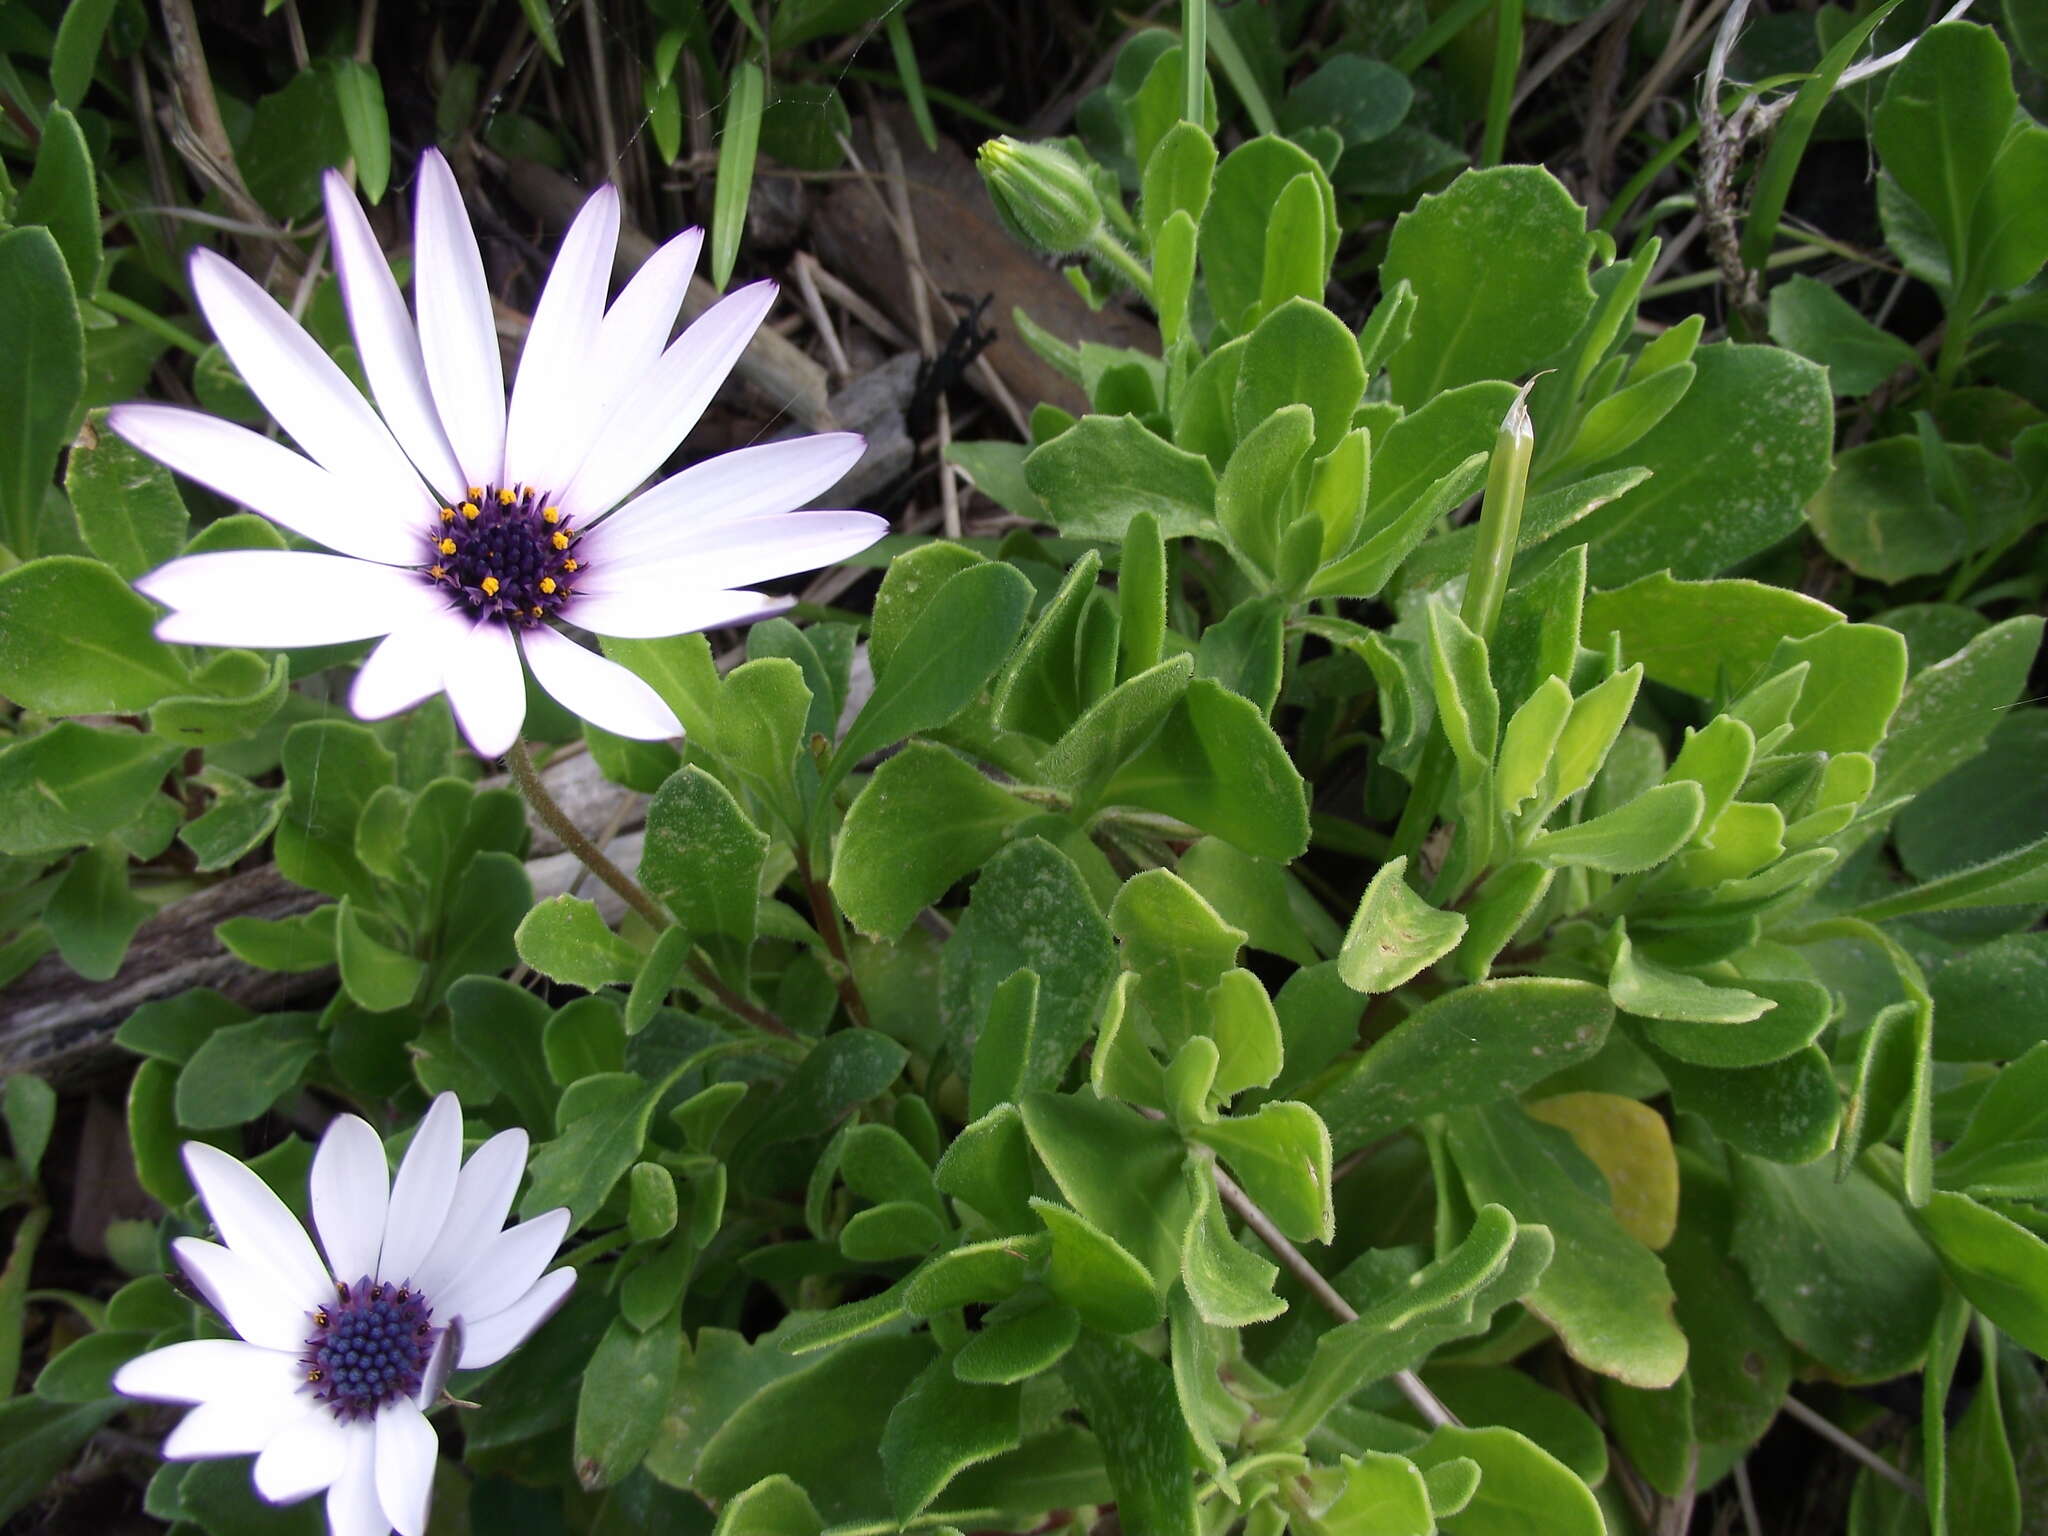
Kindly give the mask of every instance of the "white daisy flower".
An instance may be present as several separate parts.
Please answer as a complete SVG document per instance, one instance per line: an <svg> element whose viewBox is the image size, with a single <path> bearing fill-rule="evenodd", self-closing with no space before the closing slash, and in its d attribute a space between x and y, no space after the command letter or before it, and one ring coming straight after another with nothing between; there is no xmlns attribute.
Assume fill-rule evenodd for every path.
<svg viewBox="0 0 2048 1536"><path fill-rule="evenodd" d="M196 1405L167 1437L161 1452L171 1461L254 1454L254 1487L271 1503L291 1503L323 1491L333 1536L423 1536L439 1441L425 1416L451 1370L490 1366L526 1339L564 1301L576 1278L571 1267L546 1272L570 1221L563 1208L501 1230L526 1163L527 1136L517 1128L495 1135L462 1165L462 1113L453 1094L436 1098L391 1181L382 1143L370 1124L352 1115L337 1118L322 1137L310 1173L311 1209L326 1263L294 1216L255 1172L203 1142L185 1144L185 1164L223 1243L181 1237L171 1245L180 1266L241 1338L185 1341L137 1357L114 1374L115 1389L134 1398Z"/></svg>
<svg viewBox="0 0 2048 1536"><path fill-rule="evenodd" d="M176 558L136 584L172 611L156 628L166 641L282 649L383 637L357 675L349 702L361 718L386 718L444 690L471 745L486 757L507 752L524 722L524 668L572 712L617 735L656 740L681 734L676 717L641 679L563 634L557 624L620 638L652 638L761 619L790 605L749 585L833 563L874 543L887 525L866 511L795 511L834 485L863 452L858 434L828 433L741 449L693 466L633 496L696 423L770 308L776 288L765 281L732 292L668 342L702 239L694 228L663 245L607 307L620 214L616 189L599 188L571 225L534 314L507 406L492 305L473 231L446 160L429 150L416 179L414 321L355 198L330 171L325 196L337 272L375 410L322 349L252 280L211 251L193 252L192 287L224 351L304 456L243 427L194 411L145 403L115 408L109 422L121 436L172 468L336 553L233 551Z"/></svg>

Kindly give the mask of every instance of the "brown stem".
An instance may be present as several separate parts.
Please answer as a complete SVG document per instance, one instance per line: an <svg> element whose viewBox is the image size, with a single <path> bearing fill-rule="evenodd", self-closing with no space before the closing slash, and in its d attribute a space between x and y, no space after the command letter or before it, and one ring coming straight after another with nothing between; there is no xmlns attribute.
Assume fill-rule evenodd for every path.
<svg viewBox="0 0 2048 1536"><path fill-rule="evenodd" d="M1343 1324L1357 1320L1358 1313L1274 1224L1271 1219L1218 1164L1214 1169L1215 1182L1223 1203L1256 1233L1289 1272L1297 1278L1317 1301ZM1396 1371L1393 1382L1426 1422L1437 1427L1458 1425L1459 1420L1411 1370Z"/></svg>
<svg viewBox="0 0 2048 1536"><path fill-rule="evenodd" d="M815 925L828 949L841 968L837 983L840 996L854 1022L863 1027L870 1026L870 1016L853 971L835 907L828 889L814 877L807 850L799 847L796 854L798 873L803 882Z"/></svg>
<svg viewBox="0 0 2048 1536"><path fill-rule="evenodd" d="M545 787L523 739L516 739L507 756L507 765L524 798L568 850L658 932L672 925L673 919L645 889L614 862L569 818ZM795 1034L773 1014L751 1003L724 982L701 955L692 954L688 969L726 1009L762 1030L788 1039Z"/></svg>

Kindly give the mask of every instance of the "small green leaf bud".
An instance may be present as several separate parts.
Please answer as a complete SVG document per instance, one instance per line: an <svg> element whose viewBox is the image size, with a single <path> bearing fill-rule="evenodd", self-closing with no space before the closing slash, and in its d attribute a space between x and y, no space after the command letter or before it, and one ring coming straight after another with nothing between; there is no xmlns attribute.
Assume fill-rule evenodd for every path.
<svg viewBox="0 0 2048 1536"><path fill-rule="evenodd" d="M1050 255L1070 255L1090 248L1103 224L1102 205L1086 171L1064 150L1052 143L1027 144L1005 136L986 141L979 150L977 163L1002 223L1022 242Z"/></svg>

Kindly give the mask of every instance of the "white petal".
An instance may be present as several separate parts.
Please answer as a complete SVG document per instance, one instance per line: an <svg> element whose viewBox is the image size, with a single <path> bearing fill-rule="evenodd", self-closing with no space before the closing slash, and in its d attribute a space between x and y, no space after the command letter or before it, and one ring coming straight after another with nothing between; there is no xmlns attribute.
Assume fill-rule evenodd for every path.
<svg viewBox="0 0 2048 1536"><path fill-rule="evenodd" d="M469 485L483 486L499 472L505 447L505 399L501 359L490 297L475 237L452 172L438 150L428 150L420 162L415 211L415 299L424 364L438 413Z"/></svg>
<svg viewBox="0 0 2048 1536"><path fill-rule="evenodd" d="M421 1385L413 1400L416 1406L423 1412L432 1408L440 1396L459 1356L464 1332L462 1321L457 1317L441 1327L421 1374Z"/></svg>
<svg viewBox="0 0 2048 1536"><path fill-rule="evenodd" d="M827 566L867 548L889 530L886 521L870 513L854 511L805 511L677 528L672 552L658 559L618 558L606 563L592 558L590 571L578 577L578 590L601 594L635 590L728 588Z"/></svg>
<svg viewBox="0 0 2048 1536"><path fill-rule="evenodd" d="M350 693L350 708L359 719L379 720L404 711L442 690L446 659L466 640L473 621L461 608L453 605L427 613L392 631L368 656L356 674Z"/></svg>
<svg viewBox="0 0 2048 1536"><path fill-rule="evenodd" d="M137 588L173 610L156 628L160 638L184 643L282 648L330 644L381 636L447 603L446 598L418 573L335 555L246 550L208 553L179 558L137 580Z"/></svg>
<svg viewBox="0 0 2048 1536"><path fill-rule="evenodd" d="M186 1142L183 1147L183 1162L224 1243L239 1257L262 1264L275 1274L291 1299L301 1307L315 1306L325 1295L331 1279L300 1222L257 1173L223 1151L200 1142Z"/></svg>
<svg viewBox="0 0 2048 1536"><path fill-rule="evenodd" d="M498 758L510 750L523 724L526 700L524 674L516 644L508 626L494 618L477 622L447 658L444 684L459 724L472 749L485 758Z"/></svg>
<svg viewBox="0 0 2048 1536"><path fill-rule="evenodd" d="M327 1496L326 1507L330 1536L388 1536L390 1525L379 1505L375 1471L376 1437L372 1423L357 1423L344 1426L344 1455Z"/></svg>
<svg viewBox="0 0 2048 1536"><path fill-rule="evenodd" d="M637 271L606 313L585 377L595 407L584 422L585 434L572 470L579 469L595 435L621 403L637 394L668 344L702 245L703 230L692 227L663 244Z"/></svg>
<svg viewBox="0 0 2048 1536"><path fill-rule="evenodd" d="M564 508L587 517L615 505L658 468L693 427L737 361L772 304L777 290L772 282L759 282L736 290L711 307L668 348L631 397L623 400L600 430L585 460L559 498Z"/></svg>
<svg viewBox="0 0 2048 1536"><path fill-rule="evenodd" d="M108 426L137 448L184 475L257 512L289 530L356 559L407 565L419 561L433 510L423 491L410 507L363 496L357 486L271 439L220 418L171 406L140 404L116 406L109 414Z"/></svg>
<svg viewBox="0 0 2048 1536"><path fill-rule="evenodd" d="M794 605L794 599L750 591L713 591L665 589L645 584L614 592L578 594L563 611L564 618L594 633L619 638L659 638L696 631L752 623L784 612Z"/></svg>
<svg viewBox="0 0 2048 1536"><path fill-rule="evenodd" d="M375 1480L378 1502L384 1517L401 1536L424 1536L438 1448L437 1434L419 1409L407 1399L385 1405L375 1416Z"/></svg>
<svg viewBox="0 0 2048 1536"><path fill-rule="evenodd" d="M838 482L860 459L866 443L858 433L827 433L740 449L688 467L618 509L582 535L583 552L593 561L613 558L651 560L686 552L696 531L712 524L782 513L804 506Z"/></svg>
<svg viewBox="0 0 2048 1536"><path fill-rule="evenodd" d="M310 1179L311 1213L333 1274L347 1284L375 1274L383 1238L388 1196L388 1170L382 1142L373 1128L358 1116L342 1115L329 1125L312 1160Z"/></svg>
<svg viewBox="0 0 2048 1536"><path fill-rule="evenodd" d="M558 1308L573 1288L576 1272L572 1267L548 1272L513 1305L487 1319L466 1324L465 1342L459 1364L461 1369L477 1369L496 1363L530 1336Z"/></svg>
<svg viewBox="0 0 2048 1536"><path fill-rule="evenodd" d="M414 1271L417 1288L434 1304L440 1291L466 1268L482 1245L502 1228L524 1170L529 1138L523 1129L514 1128L494 1135L473 1154L460 1173L442 1232L429 1255ZM446 1319L444 1311L436 1304L437 1321Z"/></svg>
<svg viewBox="0 0 2048 1536"><path fill-rule="evenodd" d="M564 485L582 459L596 402L588 370L600 332L617 242L620 214L618 190L607 184L588 199L567 232L534 313L513 387L506 429L506 455L502 478L546 490Z"/></svg>
<svg viewBox="0 0 2048 1536"><path fill-rule="evenodd" d="M223 258L201 247L192 253L190 271L194 292L225 352L276 420L315 461L353 485L359 498L399 509L419 505L427 495L415 470L365 398L311 337L256 283Z"/></svg>
<svg viewBox="0 0 2048 1536"><path fill-rule="evenodd" d="M207 1300L243 1339L272 1351L298 1351L312 1332L311 1311L334 1294L328 1281L310 1290L285 1287L273 1271L259 1260L210 1242L183 1236L172 1242L173 1255Z"/></svg>
<svg viewBox="0 0 2048 1536"><path fill-rule="evenodd" d="M253 1481L260 1496L274 1504L290 1504L328 1489L338 1478L347 1456L348 1431L324 1405L309 1401L308 1409L282 1426L258 1456L253 1469Z"/></svg>
<svg viewBox="0 0 2048 1536"><path fill-rule="evenodd" d="M115 1372L111 1382L117 1392L129 1396L159 1402L198 1403L226 1396L269 1393L294 1387L300 1370L294 1354L237 1340L207 1339L175 1343L133 1358Z"/></svg>
<svg viewBox="0 0 2048 1536"><path fill-rule="evenodd" d="M543 626L527 631L523 638L525 660L542 687L568 710L614 734L632 739L658 741L682 735L682 724L649 685L623 667Z"/></svg>
<svg viewBox="0 0 2048 1536"><path fill-rule="evenodd" d="M293 1411L299 1400L288 1391L276 1394L256 1394L217 1398L193 1408L163 1442L161 1453L166 1460L186 1460L258 1453L264 1450L279 1431L295 1415Z"/></svg>
<svg viewBox="0 0 2048 1536"><path fill-rule="evenodd" d="M509 1228L485 1245L446 1293L433 1298L436 1316L461 1316L466 1327L487 1319L513 1305L530 1289L554 1257L569 1226L570 1214L567 1208L559 1208Z"/></svg>
<svg viewBox="0 0 2048 1536"><path fill-rule="evenodd" d="M467 486L429 391L417 333L397 284L356 198L336 171L324 176L324 192L337 272L363 369L387 425L425 479L445 498L454 497Z"/></svg>
<svg viewBox="0 0 2048 1536"><path fill-rule="evenodd" d="M384 1242L376 1273L379 1279L404 1284L410 1283L420 1263L440 1235L456 1185L462 1146L462 1111L454 1093L437 1095L409 1145L391 1190Z"/></svg>

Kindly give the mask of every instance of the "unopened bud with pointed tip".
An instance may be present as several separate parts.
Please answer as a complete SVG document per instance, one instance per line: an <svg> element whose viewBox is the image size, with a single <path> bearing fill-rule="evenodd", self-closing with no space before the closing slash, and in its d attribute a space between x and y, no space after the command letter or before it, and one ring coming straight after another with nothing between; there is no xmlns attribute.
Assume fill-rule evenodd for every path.
<svg viewBox="0 0 2048 1536"><path fill-rule="evenodd" d="M1005 136L983 142L976 161L1002 222L1020 241L1050 255L1071 255L1091 248L1103 225L1103 208L1085 169L1060 147L1050 143L1023 143Z"/></svg>

